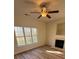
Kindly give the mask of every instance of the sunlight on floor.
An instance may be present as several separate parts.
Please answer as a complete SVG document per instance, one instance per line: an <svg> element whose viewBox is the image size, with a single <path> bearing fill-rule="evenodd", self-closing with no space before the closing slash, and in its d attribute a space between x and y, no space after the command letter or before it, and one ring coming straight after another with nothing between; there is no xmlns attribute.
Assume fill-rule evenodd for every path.
<svg viewBox="0 0 79 59"><path fill-rule="evenodd" d="M62 52L56 51L52 51L46 50L46 52L58 54L64 54Z"/></svg>

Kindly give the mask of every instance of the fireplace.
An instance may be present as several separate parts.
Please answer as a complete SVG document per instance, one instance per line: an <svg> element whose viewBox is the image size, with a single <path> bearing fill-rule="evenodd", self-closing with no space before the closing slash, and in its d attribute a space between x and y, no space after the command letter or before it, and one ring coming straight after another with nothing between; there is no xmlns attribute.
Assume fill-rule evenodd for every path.
<svg viewBox="0 0 79 59"><path fill-rule="evenodd" d="M55 47L59 48L63 48L64 46L64 40L62 40L56 39L55 43Z"/></svg>

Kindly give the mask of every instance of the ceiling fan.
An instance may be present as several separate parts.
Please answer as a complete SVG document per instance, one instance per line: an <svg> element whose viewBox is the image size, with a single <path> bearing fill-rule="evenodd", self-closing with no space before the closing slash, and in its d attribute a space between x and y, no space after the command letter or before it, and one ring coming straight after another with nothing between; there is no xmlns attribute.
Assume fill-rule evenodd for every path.
<svg viewBox="0 0 79 59"><path fill-rule="evenodd" d="M52 17L48 14L54 13L58 13L59 11L60 10L48 11L47 8L47 2L43 2L39 5L41 9L41 12L29 12L32 13L39 13L40 15L36 18L39 19L41 17L46 17L50 18ZM23 14L27 16L29 14Z"/></svg>

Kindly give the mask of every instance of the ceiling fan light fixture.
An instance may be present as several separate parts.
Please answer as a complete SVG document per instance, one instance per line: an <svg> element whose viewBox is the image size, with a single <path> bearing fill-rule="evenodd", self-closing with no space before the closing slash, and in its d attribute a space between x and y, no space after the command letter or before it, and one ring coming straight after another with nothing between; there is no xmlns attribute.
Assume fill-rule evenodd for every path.
<svg viewBox="0 0 79 59"><path fill-rule="evenodd" d="M48 15L45 13L41 13L42 17L46 17Z"/></svg>
<svg viewBox="0 0 79 59"><path fill-rule="evenodd" d="M48 13L47 12L46 8L43 8L41 12L42 17L46 17Z"/></svg>

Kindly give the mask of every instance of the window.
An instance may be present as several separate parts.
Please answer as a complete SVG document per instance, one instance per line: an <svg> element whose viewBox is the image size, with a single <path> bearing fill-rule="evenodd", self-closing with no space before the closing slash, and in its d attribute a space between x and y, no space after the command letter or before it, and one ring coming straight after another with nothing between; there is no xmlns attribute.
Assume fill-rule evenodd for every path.
<svg viewBox="0 0 79 59"><path fill-rule="evenodd" d="M37 43L38 42L37 37L37 29L36 28L26 27L16 27L14 28L15 30L16 37L17 45L20 46L21 46L29 44Z"/></svg>
<svg viewBox="0 0 79 59"><path fill-rule="evenodd" d="M32 28L32 33L33 43L37 42L37 29L36 28Z"/></svg>
<svg viewBox="0 0 79 59"><path fill-rule="evenodd" d="M25 45L24 35L23 32L23 28L21 27L15 27L16 38L17 40L16 39L18 46Z"/></svg>
<svg viewBox="0 0 79 59"><path fill-rule="evenodd" d="M31 44L32 42L31 30L31 28L24 28L26 41L27 44Z"/></svg>

